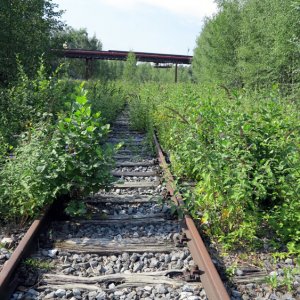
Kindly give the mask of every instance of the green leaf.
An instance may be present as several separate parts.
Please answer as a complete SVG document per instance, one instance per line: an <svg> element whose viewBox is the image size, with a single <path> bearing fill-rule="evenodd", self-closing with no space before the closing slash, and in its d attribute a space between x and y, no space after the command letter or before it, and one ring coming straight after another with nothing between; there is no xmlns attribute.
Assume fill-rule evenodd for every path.
<svg viewBox="0 0 300 300"><path fill-rule="evenodd" d="M64 118L64 121L68 123L72 122L71 121L71 118Z"/></svg>
<svg viewBox="0 0 300 300"><path fill-rule="evenodd" d="M76 102L82 105L86 104L87 103L87 99L86 96L77 96L76 98Z"/></svg>
<svg viewBox="0 0 300 300"><path fill-rule="evenodd" d="M85 129L89 132L92 132L97 128L93 126L89 126Z"/></svg>

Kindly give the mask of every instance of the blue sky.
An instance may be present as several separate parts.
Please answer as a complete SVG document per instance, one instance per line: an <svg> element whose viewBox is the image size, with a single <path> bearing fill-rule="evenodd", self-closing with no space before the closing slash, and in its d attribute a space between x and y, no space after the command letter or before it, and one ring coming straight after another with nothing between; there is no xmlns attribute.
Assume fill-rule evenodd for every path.
<svg viewBox="0 0 300 300"><path fill-rule="evenodd" d="M205 16L210 16L216 12L216 6L213 0L55 0L61 9L66 10L62 18L69 25L75 28L87 28L90 35L96 34L103 44L103 50L127 50L181 54L188 54L192 55L196 39L201 30Z"/></svg>

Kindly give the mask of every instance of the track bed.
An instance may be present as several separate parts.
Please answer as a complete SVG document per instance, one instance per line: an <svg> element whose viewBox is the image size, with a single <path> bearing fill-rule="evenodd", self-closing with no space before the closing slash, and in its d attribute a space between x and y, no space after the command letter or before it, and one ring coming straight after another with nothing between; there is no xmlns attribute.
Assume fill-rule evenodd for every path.
<svg viewBox="0 0 300 300"><path fill-rule="evenodd" d="M86 199L88 210L85 218L76 218L66 221L53 221L49 226L48 231L40 235L38 248L18 271L20 282L11 299L69 299L74 300L86 299L90 300L111 299L185 299L194 300L208 298L198 276L191 276L191 270L198 270L186 243L182 242L182 223L172 216L166 190L162 182L158 161L151 153L144 135L130 130L126 111L115 123L109 141L115 143L124 142L124 146L116 156L116 165L112 173L117 178L110 191L102 191Z"/></svg>

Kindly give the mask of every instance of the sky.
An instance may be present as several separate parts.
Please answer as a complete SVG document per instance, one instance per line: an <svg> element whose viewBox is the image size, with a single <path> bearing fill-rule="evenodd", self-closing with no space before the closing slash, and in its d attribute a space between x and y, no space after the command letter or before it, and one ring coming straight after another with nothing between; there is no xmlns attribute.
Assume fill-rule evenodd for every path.
<svg viewBox="0 0 300 300"><path fill-rule="evenodd" d="M217 10L216 5L213 0L53 0L58 4L60 9L65 10L62 19L69 25L77 29L82 28L86 28L90 36L95 34L101 41L103 45L103 50L115 50L152 52L191 55L196 45L196 39L200 32L203 25L204 18L213 15Z"/></svg>

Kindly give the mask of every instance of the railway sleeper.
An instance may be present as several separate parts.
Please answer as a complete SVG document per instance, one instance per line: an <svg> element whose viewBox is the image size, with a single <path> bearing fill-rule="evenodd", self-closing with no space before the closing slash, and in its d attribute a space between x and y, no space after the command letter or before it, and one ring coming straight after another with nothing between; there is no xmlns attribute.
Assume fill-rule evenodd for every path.
<svg viewBox="0 0 300 300"><path fill-rule="evenodd" d="M23 280L12 297L12 300L26 299L30 300L47 299L69 299L74 300L87 299L91 300L118 299L153 299L206 300L207 297L200 280L202 272L197 268L187 247L189 240L182 232L182 223L170 215L170 205L164 200L168 199L165 188L159 179L158 159L151 157L151 152L146 145L147 136L135 131L130 131L130 124L126 113L117 120L112 128L110 141L116 142L124 140L126 146L116 154L116 163L112 175L120 179L113 183L109 192L101 190L96 194L85 199L88 211L85 219L76 217L68 221L52 222L49 231L40 236L39 249L31 256L31 260L37 260L35 271L24 265ZM29 277L36 278L35 282L25 282ZM45 269L43 263L50 267Z"/></svg>

